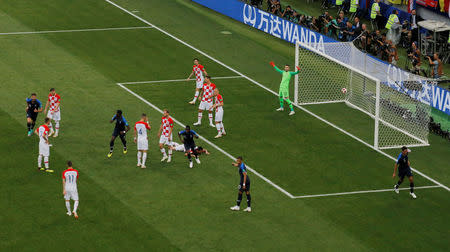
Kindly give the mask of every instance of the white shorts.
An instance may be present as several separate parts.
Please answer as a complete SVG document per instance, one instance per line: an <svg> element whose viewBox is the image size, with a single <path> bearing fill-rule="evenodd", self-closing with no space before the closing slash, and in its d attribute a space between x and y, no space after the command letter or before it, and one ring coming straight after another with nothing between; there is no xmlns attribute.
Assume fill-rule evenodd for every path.
<svg viewBox="0 0 450 252"><path fill-rule="evenodd" d="M50 156L50 148L48 144L42 141L40 141L39 144L39 155L45 156L46 157Z"/></svg>
<svg viewBox="0 0 450 252"><path fill-rule="evenodd" d="M222 110L224 109L219 109L219 111L216 111L215 116L215 122L222 122L223 118L224 111Z"/></svg>
<svg viewBox="0 0 450 252"><path fill-rule="evenodd" d="M51 111L48 111L47 116L49 118L55 121L60 121L61 117L60 116L60 111L51 113Z"/></svg>
<svg viewBox="0 0 450 252"><path fill-rule="evenodd" d="M71 199L75 201L78 201L79 200L78 193L77 191L66 191L66 195L65 193L64 198L65 200L69 200Z"/></svg>
<svg viewBox="0 0 450 252"><path fill-rule="evenodd" d="M176 151L185 152L185 149L184 144L174 144L172 145L175 149L174 150Z"/></svg>
<svg viewBox="0 0 450 252"><path fill-rule="evenodd" d="M142 137L143 138L138 138L137 141L137 150L148 150L148 141L147 139Z"/></svg>
<svg viewBox="0 0 450 252"><path fill-rule="evenodd" d="M208 110L208 112L213 105L213 103L211 102L208 103L208 102L201 101L200 105L199 106L199 110Z"/></svg>
<svg viewBox="0 0 450 252"><path fill-rule="evenodd" d="M169 146L173 145L170 143L173 141L169 140L169 138L164 135L161 135L159 142L160 144L164 144Z"/></svg>
<svg viewBox="0 0 450 252"><path fill-rule="evenodd" d="M196 81L196 88L198 89L202 89L202 88L204 84L204 80L203 77L200 81Z"/></svg>

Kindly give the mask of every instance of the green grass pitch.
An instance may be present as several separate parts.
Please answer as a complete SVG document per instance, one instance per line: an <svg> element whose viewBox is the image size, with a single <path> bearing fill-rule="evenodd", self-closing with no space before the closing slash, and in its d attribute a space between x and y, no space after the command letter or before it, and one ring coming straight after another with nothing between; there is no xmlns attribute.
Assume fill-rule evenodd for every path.
<svg viewBox="0 0 450 252"><path fill-rule="evenodd" d="M252 172L252 213L232 212L227 209L235 203L239 176L229 157L204 141L197 142L211 151L211 155L201 157L202 163L189 170L187 161L181 153L175 153L173 163L161 163L156 136L161 114L143 100L161 109L168 108L174 118L184 124L196 122L196 106L187 104L194 94L194 82L168 82L123 85L144 100L138 98L117 84L122 82L173 80L187 78L194 57L199 57L210 75L218 77L236 76L236 73L153 28L49 33L9 34L4 33L136 27L148 25L104 0L49 0L35 1L2 1L0 13L0 119L2 123L0 170L0 251L218 251L337 251L448 251L450 212L449 191L442 187L417 189L418 200L411 200L406 190L397 195L393 191L335 196L292 199ZM390 189L395 182L392 178L393 161L299 109L294 117L275 112L279 102L275 96L244 78L214 79L225 100L224 122L228 135L220 140L213 139L217 131L207 125L207 115L203 119L203 125L195 128L202 136L232 156L243 155L249 166L293 196L312 195L368 190ZM162 1L146 0L117 0L117 4L186 42L270 89L276 91L281 77L267 64L271 59L279 65L294 62L293 46L208 10L187 0ZM43 102L51 86L62 96L60 137L53 139L50 160L54 174L44 174L36 170L38 138L26 136L25 98L34 91ZM136 150L130 133L127 138L130 151L125 155L120 152L121 142L116 140L116 151L111 159L107 159L108 143L113 126L107 122L119 107L130 123L134 123L142 112L149 114L151 126L149 156L146 170L136 169ZM413 148L410 158L413 167L446 186L450 185L449 167L450 149L448 142L430 134L431 147ZM342 104L305 106L309 110L367 142L373 137L373 124L370 118ZM80 201L79 220L66 216L61 185L61 174L69 158L80 171L79 187ZM417 187L436 185L417 173L414 181ZM398 150L388 150L388 155L398 155ZM37 120L43 122L42 113Z"/></svg>

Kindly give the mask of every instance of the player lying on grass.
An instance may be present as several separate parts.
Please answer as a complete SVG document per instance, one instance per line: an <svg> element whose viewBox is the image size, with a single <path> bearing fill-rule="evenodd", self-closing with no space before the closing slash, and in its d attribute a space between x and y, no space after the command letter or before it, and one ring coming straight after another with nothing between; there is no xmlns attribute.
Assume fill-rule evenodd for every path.
<svg viewBox="0 0 450 252"><path fill-rule="evenodd" d="M195 159L198 164L200 164L200 161L198 157L198 154L195 148L195 143L194 138L198 139L198 135L195 131L190 129L190 126L186 126L184 130L179 132L178 134L179 138L184 145L186 154L189 161L189 167L193 169L193 162L191 156L191 152L195 157Z"/></svg>
<svg viewBox="0 0 450 252"><path fill-rule="evenodd" d="M193 69L191 73L187 79L189 81L193 74L196 78L196 87L195 94L193 100L188 103L194 105L196 101L203 86L204 82L204 76L208 75L205 69L202 65L199 64L199 60L196 58L195 57L194 62Z"/></svg>
<svg viewBox="0 0 450 252"><path fill-rule="evenodd" d="M38 170L44 170L47 172L53 172L53 170L49 169L49 168L50 144L48 138L50 130L49 129L50 119L45 117L44 124L37 128L35 132L39 137L40 141L39 140L39 145L38 166ZM42 166L41 167L42 159L44 159L45 170Z"/></svg>
<svg viewBox="0 0 450 252"><path fill-rule="evenodd" d="M67 215L71 216L73 214L75 218L78 218L77 209L79 204L79 200L77 188L78 172L77 170L73 169L71 161L67 161L67 168L63 173L62 175L63 193L66 205L67 211ZM71 211L70 200L71 198L74 202L74 206L73 211Z"/></svg>
<svg viewBox="0 0 450 252"><path fill-rule="evenodd" d="M27 107L26 107L28 136L31 136L37 119L38 113L42 111L42 105L40 101L37 98L35 93L32 93L30 97L31 98L26 98Z"/></svg>
<svg viewBox="0 0 450 252"><path fill-rule="evenodd" d="M44 111L44 114L47 114L47 117L55 121L55 130L53 130L53 127L51 121L49 126L50 128L50 132L49 136L53 135L53 137L57 137L59 133L59 129L60 123L59 125L60 119L60 100L61 100L60 96L56 93L55 88L51 88L48 97Z"/></svg>
<svg viewBox="0 0 450 252"><path fill-rule="evenodd" d="M188 154L186 151L184 144L180 144L176 142L172 142L172 145L168 148L175 151L184 152L184 155L187 156ZM198 155L200 155L204 153L205 155L209 155L211 153L206 149L204 149L204 148L200 146L196 146L195 149Z"/></svg>
<svg viewBox="0 0 450 252"><path fill-rule="evenodd" d="M171 162L172 152L172 151L169 147L168 152L169 155L167 156L164 146L171 146L172 138L172 133L174 124L173 120L170 116L169 114L169 110L165 109L163 111L163 116L161 119L161 123L160 128L158 133L158 137L160 138L159 142L159 146L160 150L163 155L161 162L167 160L167 162Z"/></svg>
<svg viewBox="0 0 450 252"><path fill-rule="evenodd" d="M300 67L296 66L297 70L296 72L289 72L290 68L289 64L284 66L284 71L275 66L274 62L270 62L270 65L275 68L275 70L281 74L282 74L282 79L280 85L279 92L279 96L280 108L277 109L277 111L284 111L284 102L285 100L288 104L290 109L290 111L289 115L293 115L295 114L292 103L289 98L289 84L292 76L293 76L299 73Z"/></svg>
<svg viewBox="0 0 450 252"><path fill-rule="evenodd" d="M408 177L410 184L410 194L413 199L416 199L417 197L414 192L414 186L413 175L410 167L410 163L408 157L408 153L411 152L406 146L401 147L401 152L399 155L396 163L394 169L393 178L395 178L397 170L398 170L398 175L399 179L397 183L394 187L394 190L398 195L399 191L399 187L400 185L403 181L406 175Z"/></svg>
<svg viewBox="0 0 450 252"><path fill-rule="evenodd" d="M147 115L143 113L140 120L139 121L135 123L134 130L134 142L137 143L137 166L142 168L146 168L145 164L147 156L148 147L148 143L147 130L150 130L151 128L149 125Z"/></svg>
<svg viewBox="0 0 450 252"><path fill-rule="evenodd" d="M211 109L213 105L213 100L214 90L216 89L216 85L215 84L211 82L211 78L210 76L206 76L204 86L203 84L202 90L201 92L203 96L198 109L198 121L192 125L195 125L193 126L201 125L202 115L202 114L204 110L208 111L209 120L211 128L216 126L213 123L213 114Z"/></svg>
<svg viewBox="0 0 450 252"><path fill-rule="evenodd" d="M223 123L223 116L224 112L223 107L224 104L222 95L219 93L219 89L217 87L214 91L215 102L211 109L212 110L216 109L215 110L215 120L216 128L219 134L215 136L215 138L219 138L226 134Z"/></svg>
<svg viewBox="0 0 450 252"><path fill-rule="evenodd" d="M126 132L128 132L130 128L127 121L123 115L121 110L117 110L116 114L114 115L110 121L110 123L116 122L112 135L110 142L110 150L107 156L110 158L112 156L113 152L115 139L119 136L123 144L123 153L126 154L127 152Z"/></svg>
<svg viewBox="0 0 450 252"><path fill-rule="evenodd" d="M243 210L246 212L251 212L251 205L250 184L250 179L247 173L246 167L244 163L243 164L243 159L242 157L238 157L236 161L237 162L232 163L233 166L238 167L238 171L240 175L240 183L238 187L239 191L238 194L238 198L235 206L230 208L233 211L239 211L240 209L240 205L242 198L243 191L244 192L246 192L247 202L247 208Z"/></svg>

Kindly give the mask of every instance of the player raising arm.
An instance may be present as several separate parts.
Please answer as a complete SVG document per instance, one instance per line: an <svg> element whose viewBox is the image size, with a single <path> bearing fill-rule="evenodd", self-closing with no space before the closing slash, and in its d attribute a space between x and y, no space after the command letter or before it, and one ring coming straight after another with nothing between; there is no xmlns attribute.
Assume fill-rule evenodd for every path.
<svg viewBox="0 0 450 252"><path fill-rule="evenodd" d="M296 66L297 70L296 72L290 72L290 66L285 64L284 71L280 70L279 68L275 66L274 62L270 62L270 65L275 68L275 70L281 74L282 74L282 79L280 85L279 92L279 96L280 108L277 109L277 111L283 111L284 109L284 101L286 101L290 107L290 111L289 115L293 115L295 114L292 103L289 98L289 84L292 76L293 76L299 73L300 67Z"/></svg>
<svg viewBox="0 0 450 252"><path fill-rule="evenodd" d="M218 135L215 136L215 138L219 138L226 134L223 123L223 113L224 115L223 106L223 98L221 94L220 95L219 90L217 87L214 91L215 102L211 109L212 110L216 109L215 110L215 120L216 128L218 132Z"/></svg>
<svg viewBox="0 0 450 252"><path fill-rule="evenodd" d="M145 164L147 156L148 147L148 143L147 130L150 130L151 128L149 125L147 115L143 113L140 120L139 121L135 123L134 130L134 142L137 143L137 157L138 161L137 162L137 166L142 168L146 168ZM142 160L141 162L141 158L142 156Z"/></svg>
<svg viewBox="0 0 450 252"><path fill-rule="evenodd" d="M242 157L238 157L236 161L237 162L232 163L233 166L238 167L238 171L240 175L240 183L238 189L239 187L238 198L236 204L236 206L229 208L233 211L239 211L240 209L240 204L242 199L242 195L244 191L246 192L247 202L247 208L243 210L246 212L251 212L251 205L250 184L250 179L247 173L246 167L244 163L243 164L243 159Z"/></svg>
<svg viewBox="0 0 450 252"><path fill-rule="evenodd" d="M49 164L50 146L48 138L49 132L49 128L50 120L49 118L45 118L44 122L46 122L38 128L35 132L39 137L40 141L39 140L39 145L38 166L38 170L45 170L41 166L42 160L42 156L44 160L45 169L46 172L53 172L53 170L49 169Z"/></svg>
<svg viewBox="0 0 450 252"><path fill-rule="evenodd" d="M211 128L216 126L213 123L213 113L212 115L213 98L214 90L216 89L216 85L215 84L211 82L211 78L210 76L206 76L205 80L206 80L205 84L203 84L202 91L203 94L201 102L198 109L198 121L192 125L195 125L193 126L201 125L202 115L204 110L207 110L209 114L209 120Z"/></svg>
<svg viewBox="0 0 450 252"><path fill-rule="evenodd" d="M78 171L74 169L73 169L71 161L67 161L67 169L63 172L62 177L63 193L67 210L67 215L71 216L73 214L76 219L78 218L77 210L79 202L78 192L77 189ZM71 198L74 202L74 206L73 211L71 211L70 200Z"/></svg>
<svg viewBox="0 0 450 252"><path fill-rule="evenodd" d="M50 136L54 133L53 137L57 137L59 133L60 112L60 103L61 99L59 95L56 93L55 88L51 88L48 97L44 111L44 114L47 114L47 117L55 121L55 130L53 130L53 127L51 121L49 126L50 128Z"/></svg>
<svg viewBox="0 0 450 252"><path fill-rule="evenodd" d="M165 108L163 112L163 116L161 119L161 123L160 128L158 134L159 139L160 137L159 144L160 150L163 155L161 162L165 161L167 158L167 162L171 162L172 153L172 149L168 148L168 152L169 156L167 156L164 146L164 145L169 146L171 146L172 138L172 134L174 123L172 119L169 115L169 111Z"/></svg>
<svg viewBox="0 0 450 252"><path fill-rule="evenodd" d="M199 64L199 60L196 58L195 57L194 62L193 69L191 73L187 79L189 81L192 76L195 75L196 79L196 86L195 95L192 101L191 101L188 103L194 105L196 101L203 86L204 82L204 76L208 75L205 69L202 65Z"/></svg>
<svg viewBox="0 0 450 252"><path fill-rule="evenodd" d="M27 122L28 136L32 136L33 131L37 118L39 112L42 112L42 106L41 102L37 99L36 94L37 93L32 93L30 97L31 98L26 98L27 107L26 108L27 118Z"/></svg>

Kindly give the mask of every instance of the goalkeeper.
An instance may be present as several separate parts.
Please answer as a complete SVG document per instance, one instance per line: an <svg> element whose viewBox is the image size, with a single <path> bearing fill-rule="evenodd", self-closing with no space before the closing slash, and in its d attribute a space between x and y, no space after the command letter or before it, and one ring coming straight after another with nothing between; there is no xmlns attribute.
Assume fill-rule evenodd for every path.
<svg viewBox="0 0 450 252"><path fill-rule="evenodd" d="M280 108L277 109L277 111L284 111L284 102L285 100L288 104L290 109L290 113L289 114L290 116L295 114L292 103L289 98L289 84L292 76L298 74L300 69L301 68L297 66L297 71L295 72L290 72L290 66L285 64L284 71L280 70L279 68L275 66L274 62L270 62L270 65L275 68L275 70L281 74L282 74L282 79L280 84L279 93Z"/></svg>

